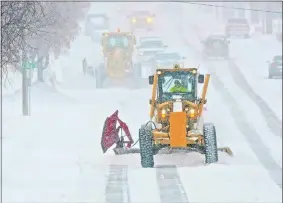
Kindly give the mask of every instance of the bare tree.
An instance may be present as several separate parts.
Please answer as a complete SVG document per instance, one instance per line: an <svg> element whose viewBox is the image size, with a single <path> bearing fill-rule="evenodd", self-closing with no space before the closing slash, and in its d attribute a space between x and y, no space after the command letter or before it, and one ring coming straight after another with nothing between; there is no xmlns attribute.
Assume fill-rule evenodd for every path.
<svg viewBox="0 0 283 203"><path fill-rule="evenodd" d="M23 55L26 55L32 58L37 58L38 62L41 62L46 59L51 51L56 52L59 54L62 49L68 49L71 42L79 32L79 21L84 18L84 16L91 3L83 2L35 2L37 1L29 2L25 1L21 2L5 1L1 1L1 31L2 35L1 40L1 66L2 72L7 73L7 68L9 64L16 68L19 68Z"/></svg>

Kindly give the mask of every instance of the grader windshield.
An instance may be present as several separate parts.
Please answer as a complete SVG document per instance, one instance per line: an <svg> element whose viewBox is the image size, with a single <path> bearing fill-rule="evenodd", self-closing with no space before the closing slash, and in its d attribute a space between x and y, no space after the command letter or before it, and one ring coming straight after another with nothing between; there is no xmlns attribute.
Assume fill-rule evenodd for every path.
<svg viewBox="0 0 283 203"><path fill-rule="evenodd" d="M197 85L196 75L191 72L187 71L183 71L173 72L169 71L171 72L163 72L158 78L159 93L159 97L162 102L170 101L171 100L177 95L182 97L182 99L187 100L194 100L196 96L196 83Z"/></svg>
<svg viewBox="0 0 283 203"><path fill-rule="evenodd" d="M127 50L132 50L135 43L135 41L134 36L130 33L122 33L119 32L115 33L110 33L104 34L102 45L104 48L105 49L109 51L114 50L117 48Z"/></svg>
<svg viewBox="0 0 283 203"><path fill-rule="evenodd" d="M122 48L127 48L129 45L129 37L127 36L122 36L124 35L121 36L117 35L119 36L112 35L114 36L109 36L107 42L108 48L113 48L117 47Z"/></svg>

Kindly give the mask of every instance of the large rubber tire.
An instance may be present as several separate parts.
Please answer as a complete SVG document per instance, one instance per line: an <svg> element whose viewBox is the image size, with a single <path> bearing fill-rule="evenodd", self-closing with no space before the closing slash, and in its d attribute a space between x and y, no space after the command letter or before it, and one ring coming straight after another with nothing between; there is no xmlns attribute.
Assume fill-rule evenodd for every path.
<svg viewBox="0 0 283 203"><path fill-rule="evenodd" d="M210 123L205 123L203 127L204 138L205 150L205 163L208 164L214 163L218 162L218 156L217 143L216 130L214 124Z"/></svg>
<svg viewBox="0 0 283 203"><path fill-rule="evenodd" d="M154 152L152 140L152 130L151 125L145 126L147 125L143 125L139 130L139 138L140 150L141 162L141 166L144 168L153 168L154 166Z"/></svg>

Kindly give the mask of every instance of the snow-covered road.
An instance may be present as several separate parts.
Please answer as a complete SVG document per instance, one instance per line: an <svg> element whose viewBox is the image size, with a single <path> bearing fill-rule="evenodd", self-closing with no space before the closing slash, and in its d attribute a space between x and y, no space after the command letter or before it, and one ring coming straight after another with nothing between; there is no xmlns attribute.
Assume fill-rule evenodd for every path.
<svg viewBox="0 0 283 203"><path fill-rule="evenodd" d="M57 91L44 85L33 88L32 102L32 116L27 118L20 117L20 95L3 99L3 202L87 202L91 203L110 202L130 202L134 203L151 202L188 202L192 203L211 202L219 203L226 202L260 202L273 203L282 202L282 171L282 138L273 134L269 128L266 119L262 114L259 108L234 81L229 62L204 62L200 60L199 54L187 40L188 36L184 36L180 29L184 25L178 21L179 16L166 11L173 8L181 12L180 6L173 4L163 7L164 13L157 13L165 24L160 24L154 35L161 35L171 48L183 52L194 65L200 63L201 71L210 72L212 76L207 97L208 101L206 114L206 121L215 123L219 146L229 146L236 156L232 157L220 153L220 163L207 166L203 166L204 156L195 153L185 154L155 155L156 168L150 169L144 169L140 167L140 160L137 154L132 155L114 156L112 152L103 155L100 146L101 132L105 118L118 109L122 120L128 123L135 140L137 139L138 128L148 120L148 103L151 93L150 87L138 90L120 89L95 90L92 86L92 78L82 76L80 67L73 69L72 79L76 82L70 86L70 81L66 81L65 86L69 85L69 89L65 87ZM81 55L85 45L75 49ZM79 64L79 57L73 64ZM77 41L76 46L81 45Z"/></svg>
<svg viewBox="0 0 283 203"><path fill-rule="evenodd" d="M275 55L282 55L282 44L278 43L278 41L271 36L265 37L253 38L246 40L239 40L235 39L231 40L231 56L234 60L235 64L240 71L247 82L252 89L261 99L269 105L271 109L280 120L281 124L282 116L282 78L274 79L268 79L268 66L267 61L271 61ZM242 51L245 50L245 52Z"/></svg>

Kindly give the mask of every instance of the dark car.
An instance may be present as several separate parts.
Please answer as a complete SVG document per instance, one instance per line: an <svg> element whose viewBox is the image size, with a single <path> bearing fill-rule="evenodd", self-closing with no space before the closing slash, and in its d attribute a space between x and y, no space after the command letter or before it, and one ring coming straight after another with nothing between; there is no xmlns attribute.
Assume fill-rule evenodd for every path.
<svg viewBox="0 0 283 203"><path fill-rule="evenodd" d="M226 59L230 58L229 57L229 45L230 41L224 36L220 35L210 35L206 40L202 41L203 47L203 55L204 59L210 58L213 57L220 57Z"/></svg>
<svg viewBox="0 0 283 203"><path fill-rule="evenodd" d="M104 32L108 32L109 28L109 19L107 15L103 14L89 14L86 20L85 30L85 34L86 36L90 36L94 41L100 41Z"/></svg>
<svg viewBox="0 0 283 203"><path fill-rule="evenodd" d="M226 37L237 36L241 36L245 38L249 38L250 36L250 27L248 22L247 19L243 18L233 18L228 20L225 28L226 30Z"/></svg>
<svg viewBox="0 0 283 203"><path fill-rule="evenodd" d="M131 32L132 31L134 31L138 29L145 30L153 30L153 29L155 14L153 14L149 11L143 10L139 10L141 11L135 11L131 13L131 14L127 16L130 21Z"/></svg>
<svg viewBox="0 0 283 203"><path fill-rule="evenodd" d="M282 79L282 55L278 55L274 56L271 62L269 61L267 61L269 70L268 78L271 79L274 77L281 77Z"/></svg>

